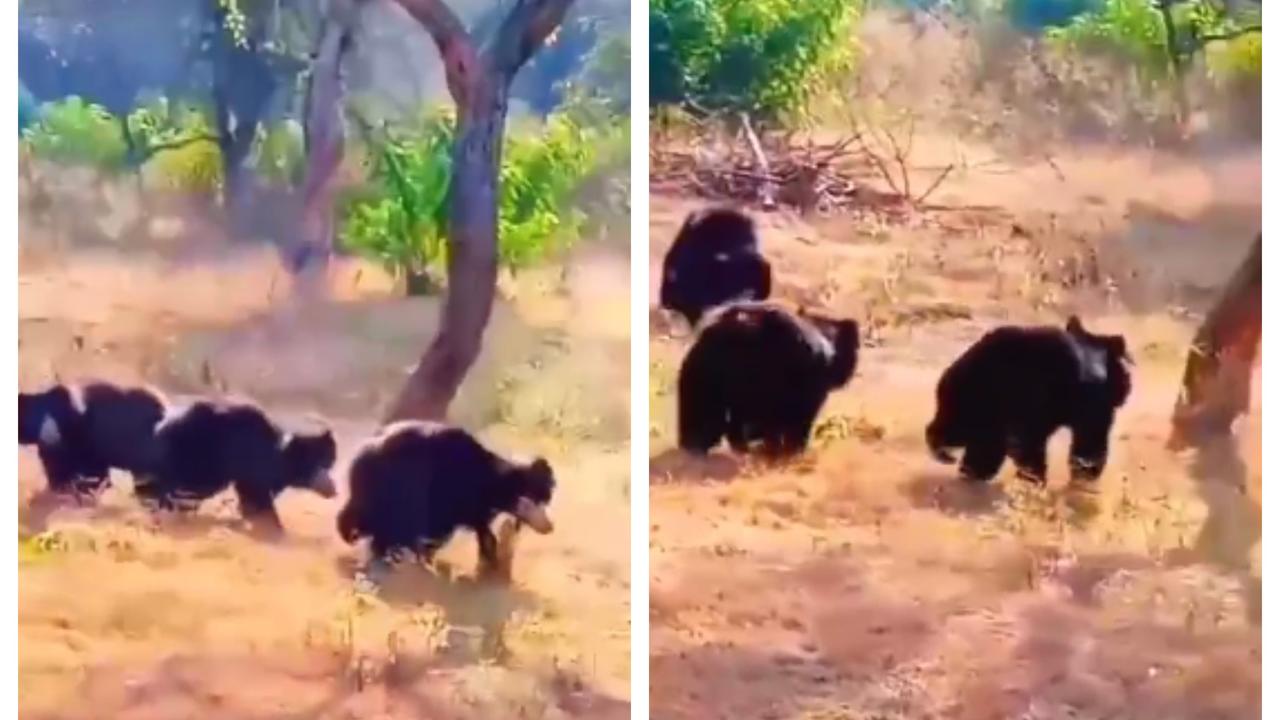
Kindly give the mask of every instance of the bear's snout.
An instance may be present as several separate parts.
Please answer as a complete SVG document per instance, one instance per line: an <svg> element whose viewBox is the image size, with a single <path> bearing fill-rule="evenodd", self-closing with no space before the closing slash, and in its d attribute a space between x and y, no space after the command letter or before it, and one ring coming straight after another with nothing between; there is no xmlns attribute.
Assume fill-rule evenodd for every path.
<svg viewBox="0 0 1280 720"><path fill-rule="evenodd" d="M521 497L517 500L515 515L523 522L541 534L549 534L554 530L554 526L546 512L546 508L544 504L537 503L525 497Z"/></svg>

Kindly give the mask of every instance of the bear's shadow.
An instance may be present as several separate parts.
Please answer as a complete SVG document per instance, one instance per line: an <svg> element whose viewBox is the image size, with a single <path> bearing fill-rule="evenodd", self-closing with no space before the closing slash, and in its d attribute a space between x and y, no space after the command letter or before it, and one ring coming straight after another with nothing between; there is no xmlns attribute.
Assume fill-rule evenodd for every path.
<svg viewBox="0 0 1280 720"><path fill-rule="evenodd" d="M483 660L500 660L506 657L505 632L508 622L518 612L536 607L538 603L534 594L503 579L476 577L458 574L458 569L447 561L436 559L430 568L420 563L402 562L392 565L363 562L352 556L337 558L338 572L356 584L366 583L372 586L379 598L391 606L410 609L428 605L441 609L446 626L453 632L465 632L465 627L479 630L479 643L452 647L454 658L460 662L471 662Z"/></svg>
<svg viewBox="0 0 1280 720"><path fill-rule="evenodd" d="M651 457L649 464L650 485L655 485L684 482L726 482L739 476L746 467L746 461L736 456L722 453L714 453L704 456L698 456L673 448Z"/></svg>
<svg viewBox="0 0 1280 720"><path fill-rule="evenodd" d="M971 482L961 479L957 473L933 470L918 473L905 485L903 492L915 508L936 510L948 515L981 516L995 513L1006 496L1001 484L995 480L984 483Z"/></svg>

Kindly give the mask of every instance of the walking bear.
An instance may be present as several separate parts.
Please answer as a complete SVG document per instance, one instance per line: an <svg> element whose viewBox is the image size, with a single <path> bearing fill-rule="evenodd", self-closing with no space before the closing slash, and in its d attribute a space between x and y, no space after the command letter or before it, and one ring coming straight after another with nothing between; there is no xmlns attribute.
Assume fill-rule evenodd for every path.
<svg viewBox="0 0 1280 720"><path fill-rule="evenodd" d="M164 510L194 510L200 502L232 486L237 495L242 516L268 534L278 534L283 529L275 509L275 498L287 488L307 489L329 499L337 494L330 472L336 460L336 442L328 428L309 433L287 433L270 420L260 408L248 402L218 402L201 400L166 419L157 430L160 460L155 472L135 483L135 493L145 504Z"/></svg>
<svg viewBox="0 0 1280 720"><path fill-rule="evenodd" d="M167 411L165 401L156 391L139 387L123 387L104 381L92 381L77 387L59 384L40 392L18 394L19 445L37 445L50 490L61 493L92 494L109 485L109 469L128 471L136 476L153 471L158 458L155 430Z"/></svg>
<svg viewBox="0 0 1280 720"><path fill-rule="evenodd" d="M705 454L725 437L734 451L746 452L759 441L766 455L776 457L804 451L815 420L830 391L847 385L855 371L859 347L859 328L854 320L836 319L803 312L796 316L773 303L735 302L711 312L682 365L678 379L678 444L687 451Z"/></svg>
<svg viewBox="0 0 1280 720"><path fill-rule="evenodd" d="M432 422L406 421L389 425L357 454L350 471L350 499L337 518L337 530L347 544L369 537L374 558L385 559L399 552L409 552L428 562L459 528L468 528L476 534L482 573L498 569L498 544L490 525L499 513L509 513L541 534L551 533L553 526L546 512L556 484L550 464L540 457L527 464L508 461L492 453L464 430Z"/></svg>
<svg viewBox="0 0 1280 720"><path fill-rule="evenodd" d="M661 306L683 315L691 326L696 326L707 310L732 300L766 300L771 293L771 266L761 255L755 226L751 218L735 209L716 207L691 213L685 220L664 260L660 297Z"/></svg>
<svg viewBox="0 0 1280 720"><path fill-rule="evenodd" d="M1063 328L1004 326L989 332L965 352L942 375L936 390L937 410L925 433L931 453L942 463L955 462L949 449L964 448L961 476L974 481L987 481L996 475L1007 454L1014 460L1019 477L1042 485L1047 472L1046 446L1051 435L1062 426L1071 429L1070 467L1072 481L1092 481L1100 477L1108 459L1109 436L1117 410L1126 402L1132 386L1128 366L1131 362L1123 336L1091 334L1074 315Z"/></svg>

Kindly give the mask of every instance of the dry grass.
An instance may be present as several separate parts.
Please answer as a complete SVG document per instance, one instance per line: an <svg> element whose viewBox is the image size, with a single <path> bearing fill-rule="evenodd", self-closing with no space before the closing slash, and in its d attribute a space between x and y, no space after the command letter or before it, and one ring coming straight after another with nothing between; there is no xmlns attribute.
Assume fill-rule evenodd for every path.
<svg viewBox="0 0 1280 720"><path fill-rule="evenodd" d="M939 190L939 202L972 208L897 224L771 214L757 216L781 301L857 317L871 337L852 385L829 398L809 455L780 468L718 454L700 462L674 451L674 379L689 338L656 313L651 328L651 674L654 718L1246 718L1260 712L1260 409L1240 424L1240 444L1193 457L1174 456L1163 448L1185 348L1211 289L1229 274L1255 231L1237 231L1257 219L1257 187L1225 197L1211 179L1222 168L1140 151L1078 151L1053 167L1010 161L1010 174L957 176ZM1113 460L1095 498L1065 493L1066 437L1051 444L1050 490L1038 491L1019 483L1008 468L987 488L965 487L922 448L936 380L945 365L987 328L1002 322L1059 322L1076 311L1092 326L1125 333L1137 358L1135 391L1114 432ZM691 202L657 194L651 197L651 261L656 267ZM953 144L924 136L917 151L947 156ZM1133 209L1154 206L1165 211L1159 216Z"/></svg>
<svg viewBox="0 0 1280 720"><path fill-rule="evenodd" d="M339 501L287 494L279 501L288 539L263 545L241 533L231 497L211 501L194 520L154 519L136 507L124 476L96 508L53 506L38 493L44 480L33 453L20 454L20 682L23 718L567 718L620 718L628 716L629 591L626 348L627 291L625 255L588 249L562 267L539 268L507 281L480 366L459 400L457 417L504 453L548 455L562 484L551 509L558 525L555 535L522 537L511 587L476 584L474 542L461 535L443 556L442 574L407 567L374 588L359 580L360 553L341 544L332 526ZM372 267L344 263L333 272L334 304L316 308L289 307L287 282L272 254L249 249L185 259L47 242L40 226L26 228L20 275L20 384L41 385L54 375L149 381L172 393L232 391L257 398L287 421L314 410L327 413L345 451L371 433L386 398L432 333L433 302L395 298L390 282ZM576 389L574 396L549 392L553 387Z"/></svg>

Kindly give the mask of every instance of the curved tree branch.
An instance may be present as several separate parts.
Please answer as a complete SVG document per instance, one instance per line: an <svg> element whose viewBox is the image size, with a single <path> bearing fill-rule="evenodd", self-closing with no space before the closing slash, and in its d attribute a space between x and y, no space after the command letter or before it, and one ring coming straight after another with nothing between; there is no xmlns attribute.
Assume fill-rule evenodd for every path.
<svg viewBox="0 0 1280 720"><path fill-rule="evenodd" d="M1200 35L1197 39L1202 46L1211 42L1220 41L1228 41L1248 34L1257 33L1261 33L1262 29L1261 25L1252 25L1220 33Z"/></svg>
<svg viewBox="0 0 1280 720"><path fill-rule="evenodd" d="M492 312L498 267L498 223L499 173L510 82L523 63L529 59L562 20L572 0L517 0L492 42L481 54L474 39L441 0L397 0L432 36L440 52L450 89L458 109L449 193L447 288L439 329L389 411L386 422L407 419L443 419L465 377L481 351L484 333Z"/></svg>
<svg viewBox="0 0 1280 720"><path fill-rule="evenodd" d="M477 75L478 55L474 41L458 17L443 0L396 0L430 34L439 52L445 68L447 85L455 102L460 108L467 103L468 89Z"/></svg>
<svg viewBox="0 0 1280 720"><path fill-rule="evenodd" d="M351 37L363 0L333 0L324 20L306 93L304 125L307 159L298 224L299 236L291 253L290 267L295 272L324 269L332 252L334 240L333 207L337 172L343 156L345 143L342 110L342 103L345 90L341 72L343 59L352 44Z"/></svg>
<svg viewBox="0 0 1280 720"><path fill-rule="evenodd" d="M516 73L545 42L550 35L560 26L573 0L517 0L516 5L501 25L492 42L484 52L489 64L508 84Z"/></svg>

